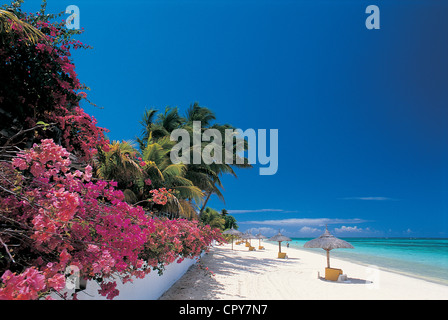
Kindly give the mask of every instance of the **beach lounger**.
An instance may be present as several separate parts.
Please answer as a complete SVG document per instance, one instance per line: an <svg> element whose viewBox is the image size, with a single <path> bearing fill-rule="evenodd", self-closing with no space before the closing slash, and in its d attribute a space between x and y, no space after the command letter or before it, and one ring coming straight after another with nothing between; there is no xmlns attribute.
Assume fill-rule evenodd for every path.
<svg viewBox="0 0 448 320"><path fill-rule="evenodd" d="M249 246L249 251L255 251L255 247L251 246Z"/></svg>
<svg viewBox="0 0 448 320"><path fill-rule="evenodd" d="M337 281L339 277L339 275L342 275L343 273L344 272L340 269L332 268L325 268L325 278L326 280Z"/></svg>
<svg viewBox="0 0 448 320"><path fill-rule="evenodd" d="M285 252L279 252L278 254L278 258L285 259L283 258L287 258L287 256Z"/></svg>

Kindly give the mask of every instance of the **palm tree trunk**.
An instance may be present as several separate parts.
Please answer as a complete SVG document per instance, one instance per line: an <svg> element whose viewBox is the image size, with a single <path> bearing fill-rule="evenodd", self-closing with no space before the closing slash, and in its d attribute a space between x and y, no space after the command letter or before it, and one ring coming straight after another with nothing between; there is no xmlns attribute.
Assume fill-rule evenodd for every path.
<svg viewBox="0 0 448 320"><path fill-rule="evenodd" d="M212 193L212 191L209 191L203 205L200 210L199 214L199 218L201 216L203 212L210 197Z"/></svg>

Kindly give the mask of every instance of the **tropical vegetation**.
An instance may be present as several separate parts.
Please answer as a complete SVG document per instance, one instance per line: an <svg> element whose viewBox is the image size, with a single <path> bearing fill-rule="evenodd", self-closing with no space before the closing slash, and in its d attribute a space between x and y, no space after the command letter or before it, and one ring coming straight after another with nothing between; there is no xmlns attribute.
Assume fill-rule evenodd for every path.
<svg viewBox="0 0 448 320"><path fill-rule="evenodd" d="M187 111L183 118L179 113L178 108L165 108L164 112L160 113L155 109L145 110L141 120L142 130L140 136L136 138L135 144L128 141L119 142L115 141L108 146L106 151L101 150L98 155L97 170L99 177L106 180L115 180L124 191L126 201L132 204L137 203L162 215L166 215L171 218L180 216L191 219L197 215L202 216L212 193L216 195L223 200L221 176L226 173L237 177L233 167L247 168L251 166L246 161L242 164L226 164L224 160L220 163L207 164L202 161L198 164L186 163L171 163L170 152L176 142L169 138L173 130L182 128L192 134L192 121L200 121L202 130L209 128L217 129L224 134L225 129L235 129L230 124L221 125L213 122L216 118L211 110L194 103ZM163 188L174 191L166 206L160 207L148 200L148 188ZM193 146L191 146L191 157L193 157Z"/></svg>
<svg viewBox="0 0 448 320"><path fill-rule="evenodd" d="M0 10L0 116L0 299L47 299L56 296L63 298L77 298L65 291L68 270L78 269L82 279L100 283L100 293L112 300L118 293L116 280L129 281L134 277L141 278L151 271L163 272L165 264L197 256L209 247L213 241L223 241L220 230L238 225L225 211L220 213L208 207L207 203L213 194L223 200L222 177L225 173L236 176L234 169L238 167L248 168L249 164L232 165L216 163L206 164L171 163L169 153L175 142L170 140L170 134L180 127L192 133L192 121L201 121L203 130L213 128L223 131L233 126L217 123L213 111L194 102L182 117L177 108L168 107L161 113L154 109L145 110L141 120L142 129L135 141L109 141L106 136L107 129L98 127L96 120L81 108L81 101L90 102L87 98L88 87L79 81L71 55L73 50L90 48L72 38L83 31L65 29L65 21L56 22L62 14L47 14L45 0L39 12L32 14L22 12L20 6L23 0L18 0Z"/></svg>

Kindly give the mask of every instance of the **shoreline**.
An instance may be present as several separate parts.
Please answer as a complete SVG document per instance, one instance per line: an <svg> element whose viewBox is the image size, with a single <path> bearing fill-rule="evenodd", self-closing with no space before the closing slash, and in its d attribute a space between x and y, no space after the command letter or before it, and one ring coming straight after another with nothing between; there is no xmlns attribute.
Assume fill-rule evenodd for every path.
<svg viewBox="0 0 448 320"><path fill-rule="evenodd" d="M249 251L242 245L235 245L232 252L230 244L213 247L208 254L204 255L199 264L193 266L169 289L158 299L163 300L204 300L208 299L227 300L251 299L256 300L268 299L295 300L305 299L310 300L336 300L340 299L361 300L421 300L425 299L434 300L448 300L448 285L436 283L373 266L366 266L358 263L337 258L331 256L331 267L341 268L348 278L346 282L338 282L328 281L322 278L325 274L326 260L325 256L315 252L309 252L298 248L282 246L282 251L287 253L288 259L277 259L278 245L268 242L263 242L264 250ZM212 277L206 268L216 274Z"/></svg>
<svg viewBox="0 0 448 320"><path fill-rule="evenodd" d="M423 275L416 273L408 272L401 270L397 268L395 269L387 266L379 265L375 265L375 267L383 271L393 273L404 276L420 280L425 281L444 286L448 286L448 280L445 282L437 278L433 278ZM332 255L332 259L335 259L352 263L357 264L361 266L368 267L373 265L366 262L358 260L354 257L344 257ZM325 256L325 252L321 253L308 251L296 247L292 247L292 248L300 251L304 251L314 253L319 255Z"/></svg>
<svg viewBox="0 0 448 320"><path fill-rule="evenodd" d="M445 269L440 267L438 268L436 264L433 265L420 262L421 261L407 261L403 259L390 256L375 255L375 254L360 252L353 252L350 250L341 252L340 250L332 250L331 254L334 258L365 266L374 265L382 270L431 282L437 284L448 286L448 275L446 278L440 275L446 275ZM294 243L294 240L303 240L295 237L291 243L290 241L290 246L295 249L325 255L323 251L319 253L319 249L314 249L304 248L297 243ZM417 238L422 240L433 239L437 239L448 240L445 238ZM409 268L409 264L413 264L422 270L416 270L416 268ZM436 272L436 276L431 276L430 271ZM373 239L387 239L385 238L370 238ZM396 264L392 266L388 264L392 263L391 262ZM410 238L395 238L398 239L408 239ZM430 270L434 268L437 270ZM422 272L424 270L427 272Z"/></svg>

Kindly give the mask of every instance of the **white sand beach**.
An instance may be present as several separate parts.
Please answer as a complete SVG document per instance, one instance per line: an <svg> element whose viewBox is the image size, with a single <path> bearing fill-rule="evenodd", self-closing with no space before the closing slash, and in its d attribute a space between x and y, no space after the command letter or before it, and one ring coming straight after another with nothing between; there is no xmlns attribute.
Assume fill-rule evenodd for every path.
<svg viewBox="0 0 448 320"><path fill-rule="evenodd" d="M264 241L265 250L248 251L244 245L235 245L232 252L230 244L213 247L209 253L203 256L200 263L202 267L193 266L166 292L161 296L160 300L248 299L255 300L267 299L272 300L297 300L301 299L316 300L331 300L335 299L366 300L378 299L391 300L405 300L448 299L448 286L442 285L379 269L373 265L369 267L342 260L331 258L331 267L342 269L348 278L346 282L336 282L324 280L326 261L325 255L294 248L286 248L283 244L282 251L287 253L288 259L277 259L278 245ZM205 269L209 268L215 275L210 277Z"/></svg>

